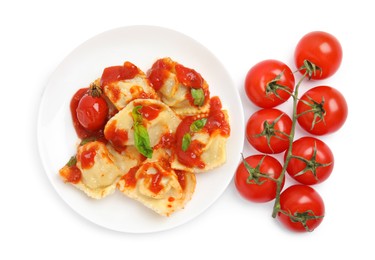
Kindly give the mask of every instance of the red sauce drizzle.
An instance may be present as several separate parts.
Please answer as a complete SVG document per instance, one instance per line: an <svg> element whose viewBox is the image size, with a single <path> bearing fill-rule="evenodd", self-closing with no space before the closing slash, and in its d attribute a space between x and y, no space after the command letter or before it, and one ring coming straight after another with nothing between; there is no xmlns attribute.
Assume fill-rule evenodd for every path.
<svg viewBox="0 0 375 260"><path fill-rule="evenodd" d="M70 183L77 184L81 179L82 174L79 168L75 165L71 166L70 166L67 171L60 172L60 173L65 180L65 181Z"/></svg>
<svg viewBox="0 0 375 260"><path fill-rule="evenodd" d="M193 167L204 168L205 166L200 157L202 150L205 145L197 140L192 140L189 146L186 151L182 151L182 141L185 134L190 132L190 125L197 119L194 117L187 117L182 120L176 131L176 152L179 162L189 167ZM215 96L210 99L210 109L206 124L201 131L207 131L210 135L218 131L222 135L226 137L230 135L230 126L226 119L225 115L222 110L222 105L219 97Z"/></svg>
<svg viewBox="0 0 375 260"><path fill-rule="evenodd" d="M185 190L186 188L186 173L184 171L176 170L175 171L175 172L178 178L178 181L182 189Z"/></svg>
<svg viewBox="0 0 375 260"><path fill-rule="evenodd" d="M201 88L203 84L203 79L200 74L193 69L187 68L180 64L176 64L175 68L178 81L184 85L185 86L193 88Z"/></svg>
<svg viewBox="0 0 375 260"><path fill-rule="evenodd" d="M195 121L195 117L190 116L183 119L177 128L176 133L176 152L178 160L183 164L189 167L193 167L204 168L205 166L204 162L201 161L200 156L202 152L203 144L197 140L193 140L190 144L186 151L182 151L182 141L185 134L190 132L190 125Z"/></svg>
<svg viewBox="0 0 375 260"><path fill-rule="evenodd" d="M106 86L107 90L105 91L109 91L107 92L111 93L111 98L114 103L118 101L121 97L121 91L119 87L117 85L113 84L109 84L107 85Z"/></svg>
<svg viewBox="0 0 375 260"><path fill-rule="evenodd" d="M139 68L130 62L126 61L123 66L113 66L105 68L102 74L100 84L101 87L105 86L113 82L116 82L122 80L131 79L135 77L139 72Z"/></svg>
<svg viewBox="0 0 375 260"><path fill-rule="evenodd" d="M80 157L76 158L81 162L81 164L82 169L89 169L94 165L95 161L96 152L98 148L97 145L92 145L87 148L89 149L85 149L80 153L77 155Z"/></svg>
<svg viewBox="0 0 375 260"><path fill-rule="evenodd" d="M167 133L162 136L161 137L160 142L155 146L154 147L155 150L161 148L169 149L173 149L175 146L175 135L172 133Z"/></svg>
<svg viewBox="0 0 375 260"><path fill-rule="evenodd" d="M141 112L142 117L150 121L151 120L156 119L159 114L161 111L161 107L157 105L148 105L144 106L144 104L141 109L139 109L140 114Z"/></svg>
<svg viewBox="0 0 375 260"><path fill-rule="evenodd" d="M205 127L211 135L214 131L219 130L221 135L225 136L229 136L230 134L230 126L228 122L227 122L224 114L222 110L221 111L222 106L220 98L216 96L211 98L210 103L210 110Z"/></svg>
<svg viewBox="0 0 375 260"><path fill-rule="evenodd" d="M162 179L163 175L160 171L156 172L158 173L152 174L150 186L149 187L150 191L151 191L156 194L160 192L163 188L163 184L162 186L161 183L160 183Z"/></svg>
<svg viewBox="0 0 375 260"><path fill-rule="evenodd" d="M165 62L164 59L159 59L154 63L152 67L148 72L148 79L150 83L151 86L157 91L162 87L169 74L169 70L171 69L171 64Z"/></svg>
<svg viewBox="0 0 375 260"><path fill-rule="evenodd" d="M121 149L125 149L126 147L126 145L125 145L128 139L128 132L124 130L118 129L116 127L116 120L114 120L107 124L107 125L105 133L105 138L111 142L115 148Z"/></svg>
<svg viewBox="0 0 375 260"><path fill-rule="evenodd" d="M136 185L137 181L135 176L137 171L138 171L139 167L140 166L135 166L130 169L128 173L123 176L122 179L125 180L125 187L130 187L134 188Z"/></svg>

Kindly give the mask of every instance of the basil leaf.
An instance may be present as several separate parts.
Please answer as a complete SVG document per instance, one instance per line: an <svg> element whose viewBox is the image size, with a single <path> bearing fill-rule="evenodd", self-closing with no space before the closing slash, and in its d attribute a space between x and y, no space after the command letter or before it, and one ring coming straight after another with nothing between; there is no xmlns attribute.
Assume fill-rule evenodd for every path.
<svg viewBox="0 0 375 260"><path fill-rule="evenodd" d="M68 162L67 162L66 166L71 167L76 165L77 161L76 156L72 156Z"/></svg>
<svg viewBox="0 0 375 260"><path fill-rule="evenodd" d="M202 88L194 89L196 88L191 88L191 94L194 100L194 105L198 106L202 106L204 103L205 98L204 96L204 92Z"/></svg>
<svg viewBox="0 0 375 260"><path fill-rule="evenodd" d="M186 151L188 148L191 142L191 137L190 133L185 133L187 134L184 134L182 141L182 147L181 147L183 151Z"/></svg>
<svg viewBox="0 0 375 260"><path fill-rule="evenodd" d="M150 144L150 139L146 128L142 124L142 116L140 112L138 111L143 107L141 106L135 106L132 111L132 115L134 123L134 137L135 145L138 151L143 155L148 158L152 158L153 150Z"/></svg>
<svg viewBox="0 0 375 260"><path fill-rule="evenodd" d="M134 127L134 135L135 145L137 149L140 153L148 158L151 158L152 156L153 150L150 145L150 141L148 133L146 128L142 125L140 125L136 124Z"/></svg>
<svg viewBox="0 0 375 260"><path fill-rule="evenodd" d="M202 129L205 125L207 121L207 118L203 118L201 119L196 120L191 124L190 128L190 131L195 132L196 132Z"/></svg>
<svg viewBox="0 0 375 260"><path fill-rule="evenodd" d="M96 141L98 139L95 137L90 137L82 139L79 145L80 146L82 146L90 142Z"/></svg>
<svg viewBox="0 0 375 260"><path fill-rule="evenodd" d="M132 111L132 115L134 122L134 124L141 124L142 122L142 116L140 112L139 111L142 107L140 104L139 106L135 106Z"/></svg>

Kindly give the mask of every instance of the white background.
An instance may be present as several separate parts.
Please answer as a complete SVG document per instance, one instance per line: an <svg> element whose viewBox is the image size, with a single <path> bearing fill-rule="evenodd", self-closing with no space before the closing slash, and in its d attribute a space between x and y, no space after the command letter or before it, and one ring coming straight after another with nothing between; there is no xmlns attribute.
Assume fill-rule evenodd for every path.
<svg viewBox="0 0 375 260"><path fill-rule="evenodd" d="M373 260L372 239L375 229L373 222L374 210L374 142L372 130L374 86L374 35L372 26L375 20L368 1L235 1L168 1L164 0L152 1L45 1L10 1L1 4L0 27L0 68L2 97L0 104L1 122L1 160L0 217L1 259L43 258L66 259L134 259L138 257L157 259L174 258L189 259L209 257L259 259L288 259L296 257L307 259L342 257ZM197 218L179 227L163 232L138 235L110 231L87 221L70 209L57 194L47 178L38 155L36 129L39 102L48 78L65 56L84 41L106 30L135 24L156 25L177 30L197 40L211 50L226 66L241 94L246 120L256 108L249 103L244 95L243 82L248 69L260 60L271 58L282 60L295 69L292 58L295 45L304 34L313 30L322 30L334 34L341 42L344 53L342 66L334 76L321 83L307 83L305 89L316 84L328 84L340 90L346 98L349 106L349 114L346 124L339 132L322 138L332 149L336 158L334 171L330 179L316 188L326 203L326 217L319 228L309 234L296 234L285 229L271 217L272 203L262 204L249 203L238 195L232 182L226 191L210 208ZM245 143L244 154L249 155L255 152Z"/></svg>

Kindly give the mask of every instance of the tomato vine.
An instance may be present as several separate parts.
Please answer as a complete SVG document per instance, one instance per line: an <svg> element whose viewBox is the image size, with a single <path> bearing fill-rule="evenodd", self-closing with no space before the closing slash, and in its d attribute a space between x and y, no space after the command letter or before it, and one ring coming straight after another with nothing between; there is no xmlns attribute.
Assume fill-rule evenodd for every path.
<svg viewBox="0 0 375 260"><path fill-rule="evenodd" d="M291 158L292 158L292 147L294 139L297 120L297 111L298 93L300 85L309 73L307 70L305 73L296 85L294 91L291 96L293 99L292 125L291 130L288 136L289 141L289 145L286 156L286 159L283 166L282 171L278 179L276 180L277 186L276 196L274 205L273 210L272 217L276 218L276 214L280 211L280 196L282 184L282 181L285 175L287 167Z"/></svg>
<svg viewBox="0 0 375 260"><path fill-rule="evenodd" d="M302 84L305 80L317 80L324 79L334 74L341 64L342 54L341 46L334 36L324 32L312 32L302 37L295 50L295 64L297 68L293 75L297 72L303 74L294 86L294 76L291 76L289 67L280 61L272 60L261 61L249 70L245 82L246 93L250 101L263 109L256 112L249 118L246 128L246 136L250 144L257 150L265 154L253 155L243 159L236 172L235 184L237 189L244 198L258 202L262 202L267 200L255 200L256 197L267 196L268 201L274 199L272 218L278 217L281 223L295 231L312 231L321 223L324 217L324 202L320 196L310 185L319 183L328 178L333 166L333 155L327 145L321 140L311 137L305 137L295 140L296 128L297 124L311 135L321 135L331 133L341 128L347 118L347 104L342 94L332 87L324 86L317 86L307 91L299 98L299 91ZM285 102L292 96L292 115L289 123L283 123L289 127L276 129L277 125L283 116L289 116L273 107ZM276 163L264 160L272 158L269 154L284 152L284 163L274 176L275 171L272 167ZM299 184L295 184L283 190L287 171ZM327 48L320 48L321 44L330 45L329 53L326 52ZM297 143L296 151L293 150L293 143ZM274 183L276 187L269 185L270 181ZM268 188L260 188L266 183ZM304 196L304 203L299 199ZM267 194L256 194L262 192ZM275 115L276 110L279 114ZM335 105L331 107L330 103Z"/></svg>

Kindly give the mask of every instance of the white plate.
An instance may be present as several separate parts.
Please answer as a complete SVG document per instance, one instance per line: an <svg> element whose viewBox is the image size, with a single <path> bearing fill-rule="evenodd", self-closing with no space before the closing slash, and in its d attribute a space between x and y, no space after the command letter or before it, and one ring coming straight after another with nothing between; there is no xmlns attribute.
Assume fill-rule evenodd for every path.
<svg viewBox="0 0 375 260"><path fill-rule="evenodd" d="M132 233L144 233L165 230L181 225L198 216L214 203L225 190L230 182L238 165L243 147L244 133L244 121L243 110L238 92L231 78L225 68L211 52L193 39L173 30L151 26L129 26L108 31L98 35L85 42L66 57L51 76L41 100L38 122L38 142L40 154L46 173L56 191L71 208L85 218L103 227L113 230ZM227 147L227 162L221 167L205 174L198 174L196 190L191 201L181 210L168 217L159 216L139 203L128 198L118 192L101 200L90 199L83 193L69 184L64 184L58 176L58 171L75 152L75 145L77 138L73 128L70 115L69 104L72 96L79 88L86 87L92 81L100 76L106 66L119 65L127 60L133 63L146 72L156 59L168 56L184 65L195 69L204 77L210 86L211 96L217 95L221 98L223 105L229 112L231 128L231 135L228 140Z"/></svg>

